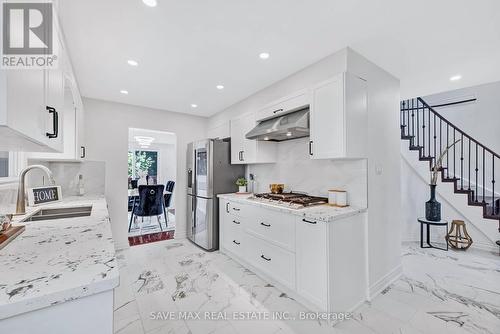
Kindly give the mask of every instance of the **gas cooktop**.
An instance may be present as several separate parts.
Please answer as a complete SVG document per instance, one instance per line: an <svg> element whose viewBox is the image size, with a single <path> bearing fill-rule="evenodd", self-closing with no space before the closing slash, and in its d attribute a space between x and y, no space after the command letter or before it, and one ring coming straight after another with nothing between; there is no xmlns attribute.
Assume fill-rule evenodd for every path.
<svg viewBox="0 0 500 334"><path fill-rule="evenodd" d="M298 209L318 205L322 205L328 203L328 198L312 196L302 193L287 192L281 194L265 193L255 194L251 199L291 208Z"/></svg>

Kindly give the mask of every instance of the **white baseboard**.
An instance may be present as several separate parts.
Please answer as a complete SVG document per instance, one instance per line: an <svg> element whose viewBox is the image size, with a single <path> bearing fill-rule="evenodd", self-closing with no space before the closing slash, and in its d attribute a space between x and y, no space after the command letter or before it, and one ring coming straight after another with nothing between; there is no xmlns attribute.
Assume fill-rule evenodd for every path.
<svg viewBox="0 0 500 334"><path fill-rule="evenodd" d="M398 279L399 279L402 274L402 265L400 264L397 266L387 274L380 279L369 287L369 300L372 300L374 298L390 285Z"/></svg>

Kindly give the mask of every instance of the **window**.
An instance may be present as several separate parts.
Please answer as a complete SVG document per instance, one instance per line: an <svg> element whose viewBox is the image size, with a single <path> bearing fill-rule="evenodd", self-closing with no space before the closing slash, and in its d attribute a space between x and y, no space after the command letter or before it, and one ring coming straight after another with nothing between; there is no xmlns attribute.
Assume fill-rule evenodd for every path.
<svg viewBox="0 0 500 334"><path fill-rule="evenodd" d="M9 171L9 152L1 151L0 152L0 177L8 177L10 176Z"/></svg>
<svg viewBox="0 0 500 334"><path fill-rule="evenodd" d="M158 151L128 151L128 177L131 179L139 179L142 175L147 176L149 180L148 184L156 184L158 175Z"/></svg>

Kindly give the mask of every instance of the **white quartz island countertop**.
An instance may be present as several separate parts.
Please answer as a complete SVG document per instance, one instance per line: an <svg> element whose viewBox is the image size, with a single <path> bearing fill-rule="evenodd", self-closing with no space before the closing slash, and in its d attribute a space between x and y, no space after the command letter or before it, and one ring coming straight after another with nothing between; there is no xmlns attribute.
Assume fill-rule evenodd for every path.
<svg viewBox="0 0 500 334"><path fill-rule="evenodd" d="M20 223L26 226L25 231L4 248L0 250L0 319L4 319L9 317L88 296L113 289L119 284L119 276L106 201L103 197L72 197L61 202L34 208L27 208L27 215L15 217L13 225L17 225L19 221L38 212L42 208L55 208L73 206L92 206L91 216L85 217Z"/></svg>
<svg viewBox="0 0 500 334"><path fill-rule="evenodd" d="M359 208L350 206L344 207L338 207L327 205L320 205L297 209L292 208L281 205L277 205L265 199L254 199L252 195L231 193L233 194L222 194L218 195L219 198L250 205L254 205L263 207L295 215L309 219L319 221L330 222L362 213L366 211L366 208Z"/></svg>

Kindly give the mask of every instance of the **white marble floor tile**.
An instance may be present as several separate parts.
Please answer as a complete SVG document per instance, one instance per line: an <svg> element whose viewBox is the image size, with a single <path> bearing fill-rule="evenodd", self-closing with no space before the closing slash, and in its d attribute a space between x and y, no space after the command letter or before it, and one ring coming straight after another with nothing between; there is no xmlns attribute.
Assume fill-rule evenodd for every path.
<svg viewBox="0 0 500 334"><path fill-rule="evenodd" d="M333 327L328 322L313 320L247 320L235 319L234 312L288 312L293 316L308 309L227 256L218 252L207 253L185 240L169 240L134 247L119 253L117 257L121 276L121 284L115 291L115 333L159 334L163 333L198 334L212 333L217 334L235 333L278 334L348 334L359 333L378 334L395 333L399 334L468 333L500 334L500 262L498 256L477 252L445 252L433 250L422 250L414 245L405 245L402 258L404 275L370 303L366 303L355 312L354 319L338 323ZM159 312L174 312L177 316L184 313L184 319L160 319L151 316ZM189 314L197 314L199 318L189 318Z"/></svg>

